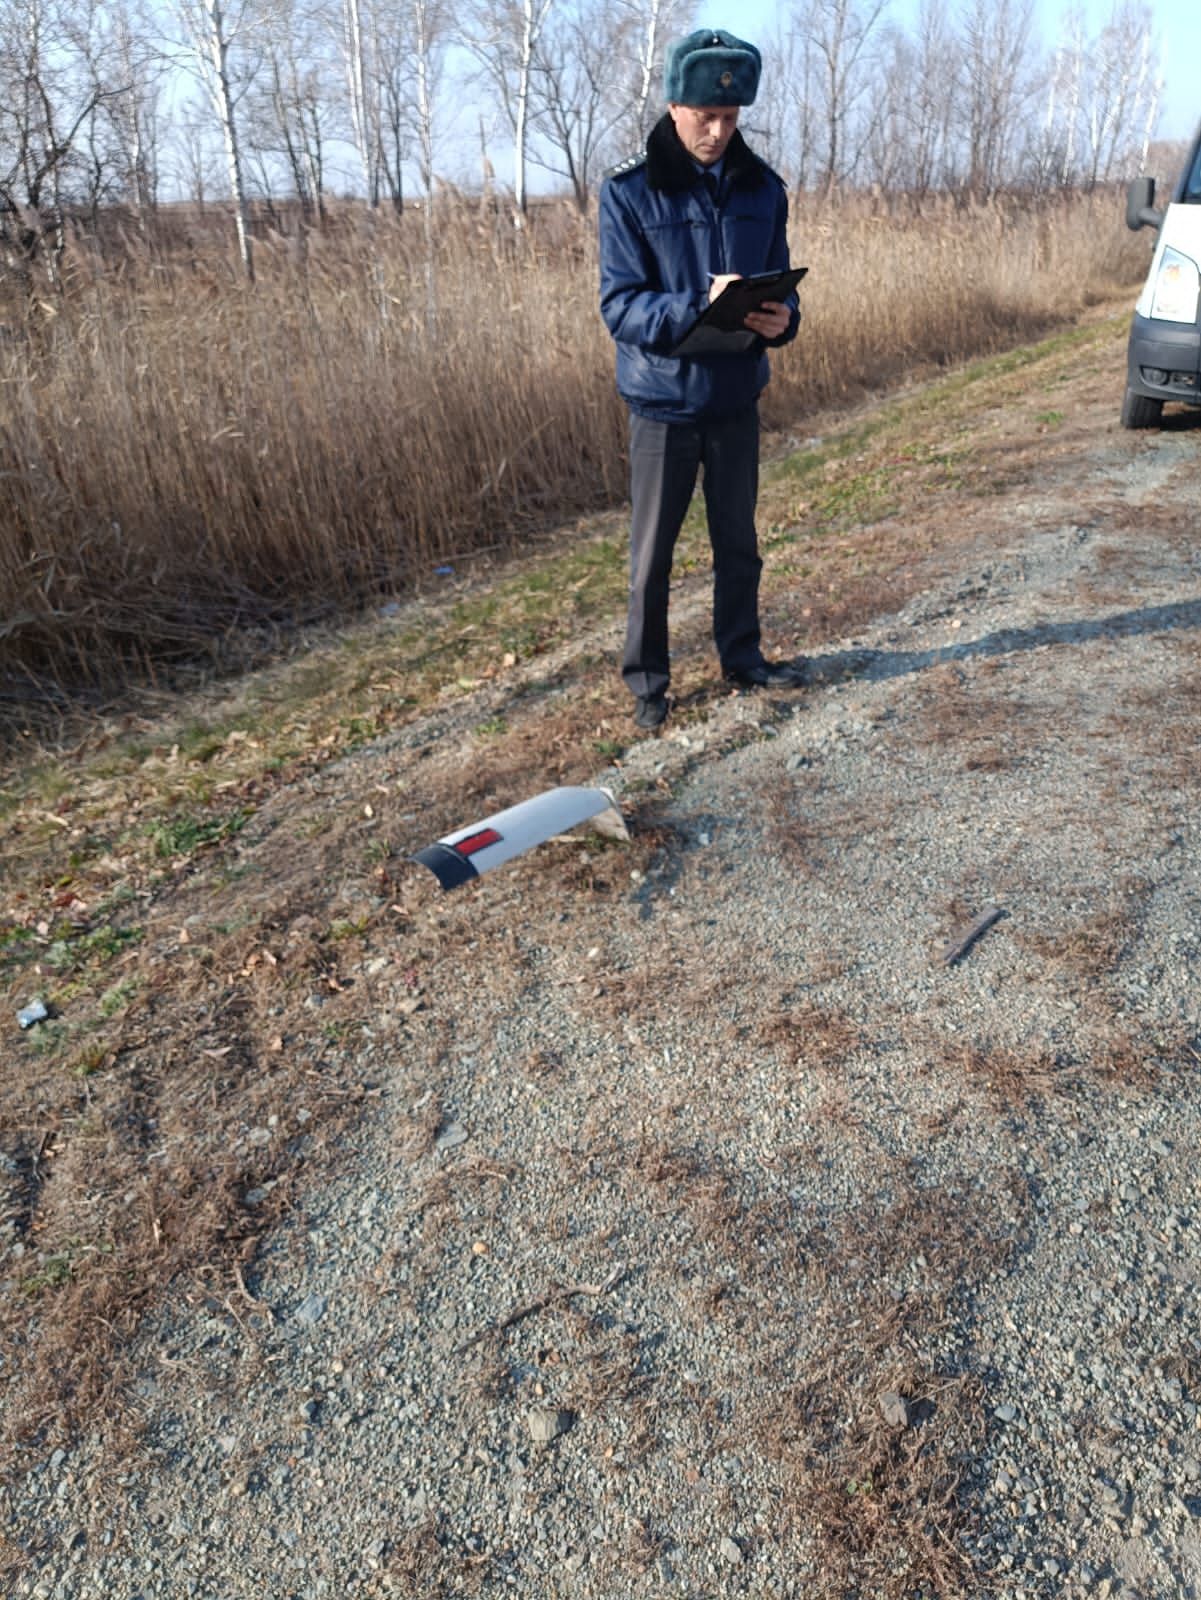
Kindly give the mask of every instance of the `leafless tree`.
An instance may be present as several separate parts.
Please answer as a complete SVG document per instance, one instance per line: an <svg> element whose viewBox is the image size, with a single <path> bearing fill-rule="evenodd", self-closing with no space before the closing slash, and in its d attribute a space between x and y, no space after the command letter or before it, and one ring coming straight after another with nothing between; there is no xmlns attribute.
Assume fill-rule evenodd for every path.
<svg viewBox="0 0 1201 1600"><path fill-rule="evenodd" d="M249 37L256 20L251 8L252 0L176 0L183 38L192 67L203 86L220 129L224 149L227 178L233 206L239 256L246 276L254 281L253 250L249 226L245 173L239 125L239 105L258 65L248 52Z"/></svg>
<svg viewBox="0 0 1201 1600"><path fill-rule="evenodd" d="M408 0L413 78L411 116L416 142L419 181L425 197L427 230L432 226L436 105L442 74L445 52L452 21L447 0Z"/></svg>
<svg viewBox="0 0 1201 1600"><path fill-rule="evenodd" d="M1080 7L1076 5L1064 16L1060 42L1054 52L1047 75L1046 100L1042 125L1032 157L1036 180L1042 187L1052 182L1065 187L1075 179L1081 98L1086 62L1084 15Z"/></svg>
<svg viewBox="0 0 1201 1600"><path fill-rule="evenodd" d="M65 208L72 176L80 174L82 157L80 142L107 91L89 68L87 45L88 17L73 13L58 0L0 0L0 238L8 264L27 278L35 261L41 259L50 285L57 283L58 265L65 243Z"/></svg>
<svg viewBox="0 0 1201 1600"><path fill-rule="evenodd" d="M1085 142L1085 180L1089 187L1112 179L1122 156L1136 144L1152 83L1151 57L1152 21L1148 8L1131 0L1117 0L1090 53L1083 111Z"/></svg>
<svg viewBox="0 0 1201 1600"><path fill-rule="evenodd" d="M964 157L962 186L975 197L991 195L1011 174L1024 137L1026 114L1031 104L1035 81L1030 49L1033 0L968 0L958 26L957 94L958 118Z"/></svg>
<svg viewBox="0 0 1201 1600"><path fill-rule="evenodd" d="M173 157L171 164L172 180L203 210L221 181L221 165L213 146L211 117L193 102L184 102L173 121L168 149Z"/></svg>
<svg viewBox="0 0 1201 1600"><path fill-rule="evenodd" d="M862 155L857 167L862 181L881 193L914 191L916 177L915 142L912 121L913 97L920 90L917 83L916 54L912 41L902 30L889 26L881 30L879 46L871 65L862 120Z"/></svg>
<svg viewBox="0 0 1201 1600"><path fill-rule="evenodd" d="M1156 49L1152 15L1147 5L1131 0L1113 0L1108 17L1095 35L1088 34L1086 16L1079 4L1066 14L1047 75L1042 119L1029 159L1031 171L1041 184L1082 184L1092 187L1136 166L1158 104L1158 89L1152 64Z"/></svg>
<svg viewBox="0 0 1201 1600"><path fill-rule="evenodd" d="M342 0L342 48L347 80L352 139L361 163L370 205L378 205L381 195L383 175L382 108L380 61L378 53L376 20L368 0Z"/></svg>
<svg viewBox="0 0 1201 1600"><path fill-rule="evenodd" d="M1147 89L1145 103L1145 113L1138 155L1137 173L1141 175L1147 172L1152 139L1157 121L1165 83L1164 76L1160 73L1153 77Z"/></svg>
<svg viewBox="0 0 1201 1600"><path fill-rule="evenodd" d="M549 153L537 162L570 182L578 209L586 212L598 162L617 125L627 118L621 57L615 50L614 23L620 23L604 0L577 0L576 6L553 14L540 38L531 80L531 96L541 137Z"/></svg>
<svg viewBox="0 0 1201 1600"><path fill-rule="evenodd" d="M813 69L812 87L823 146L816 180L827 193L854 175L863 129L861 111L871 78L872 61L887 0L802 0L796 18L797 28L810 44Z"/></svg>
<svg viewBox="0 0 1201 1600"><path fill-rule="evenodd" d="M633 145L639 145L663 111L662 81L667 47L680 28L687 9L685 0L620 0L613 41L629 59L631 78L629 101L623 128Z"/></svg>
<svg viewBox="0 0 1201 1600"><path fill-rule="evenodd" d="M282 165L305 217L324 217L326 152L331 133L333 90L328 78L324 35L319 17L293 0L277 0L271 27L263 37L263 65L249 97L248 133L257 149Z"/></svg>
<svg viewBox="0 0 1201 1600"><path fill-rule="evenodd" d="M747 127L754 130L763 153L792 183L799 193L811 186L818 156L815 132L817 117L816 54L811 37L792 24L785 24L766 42L763 82L752 113L743 118Z"/></svg>
<svg viewBox="0 0 1201 1600"><path fill-rule="evenodd" d="M493 86L511 129L514 151L514 201L518 220L524 218L528 205L527 176L528 153L534 111L533 84L540 43L556 0L477 0L465 34L465 41Z"/></svg>
<svg viewBox="0 0 1201 1600"><path fill-rule="evenodd" d="M954 99L956 45L942 0L922 0L913 35L909 77L902 91L910 172L909 187L919 201L947 179L950 169L949 148Z"/></svg>
<svg viewBox="0 0 1201 1600"><path fill-rule="evenodd" d="M137 0L112 0L95 11L88 8L74 17L81 53L94 94L94 103L80 132L80 149L82 196L95 216L104 203L130 204L142 227L157 201L162 123L161 103L168 65L154 43L147 19L133 8Z"/></svg>

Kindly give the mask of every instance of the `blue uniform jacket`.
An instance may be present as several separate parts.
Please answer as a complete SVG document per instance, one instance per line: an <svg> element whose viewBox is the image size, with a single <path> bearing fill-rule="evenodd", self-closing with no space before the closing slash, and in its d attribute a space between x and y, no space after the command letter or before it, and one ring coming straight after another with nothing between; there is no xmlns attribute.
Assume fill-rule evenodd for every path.
<svg viewBox="0 0 1201 1600"><path fill-rule="evenodd" d="M768 382L769 367L764 340L737 354L678 359L669 353L708 304L710 276L731 273L746 275L788 267L787 200L783 182L747 145L737 130L726 149L720 201L712 200L704 179L677 136L669 114L650 132L645 155L620 166L605 179L600 196L601 312L617 346L617 387L632 411L662 422L685 422L729 416L751 405ZM792 313L787 331L771 345L783 345L795 337L799 318L795 294L788 299Z"/></svg>

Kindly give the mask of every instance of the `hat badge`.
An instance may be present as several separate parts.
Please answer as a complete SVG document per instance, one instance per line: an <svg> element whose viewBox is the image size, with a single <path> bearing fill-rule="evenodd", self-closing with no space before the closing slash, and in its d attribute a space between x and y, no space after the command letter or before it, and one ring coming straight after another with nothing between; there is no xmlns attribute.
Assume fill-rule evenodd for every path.
<svg viewBox="0 0 1201 1600"><path fill-rule="evenodd" d="M731 72L725 70L720 77L719 82L722 87L728 88L733 83L733 76Z"/></svg>

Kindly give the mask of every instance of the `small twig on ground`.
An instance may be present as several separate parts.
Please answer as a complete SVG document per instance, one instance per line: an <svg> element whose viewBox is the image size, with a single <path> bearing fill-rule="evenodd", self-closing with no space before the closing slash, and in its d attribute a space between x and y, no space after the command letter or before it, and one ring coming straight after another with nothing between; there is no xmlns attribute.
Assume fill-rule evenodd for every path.
<svg viewBox="0 0 1201 1600"><path fill-rule="evenodd" d="M460 1355L494 1333L498 1333L557 1302L581 1295L598 1298L610 1292L625 1275L626 1267L618 1266L599 1284L584 1283L556 1287L517 1307L499 1322L483 1328L456 1347L454 1353Z"/></svg>
<svg viewBox="0 0 1201 1600"><path fill-rule="evenodd" d="M941 958L944 964L949 966L960 960L983 934L1006 915L1003 909L994 905L986 907L968 926L955 934L944 948Z"/></svg>
<svg viewBox="0 0 1201 1600"><path fill-rule="evenodd" d="M245 1283L242 1269L239 1264L234 1264L233 1273L236 1285L243 1299L253 1310L265 1313L269 1322L274 1321L274 1314L271 1307L264 1301L256 1298L249 1292Z"/></svg>

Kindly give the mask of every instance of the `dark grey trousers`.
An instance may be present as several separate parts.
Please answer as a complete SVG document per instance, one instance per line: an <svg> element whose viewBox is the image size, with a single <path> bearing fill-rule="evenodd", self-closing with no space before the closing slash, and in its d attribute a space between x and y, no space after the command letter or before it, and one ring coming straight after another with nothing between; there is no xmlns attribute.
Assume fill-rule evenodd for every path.
<svg viewBox="0 0 1201 1600"><path fill-rule="evenodd" d="M757 406L729 418L686 424L656 422L630 413L630 466L632 509L628 627L621 672L629 689L638 698L662 694L669 684L668 603L673 551L701 467L714 570L713 633L723 672L741 671L762 661L758 606L761 567L754 520L758 483L759 425Z"/></svg>

